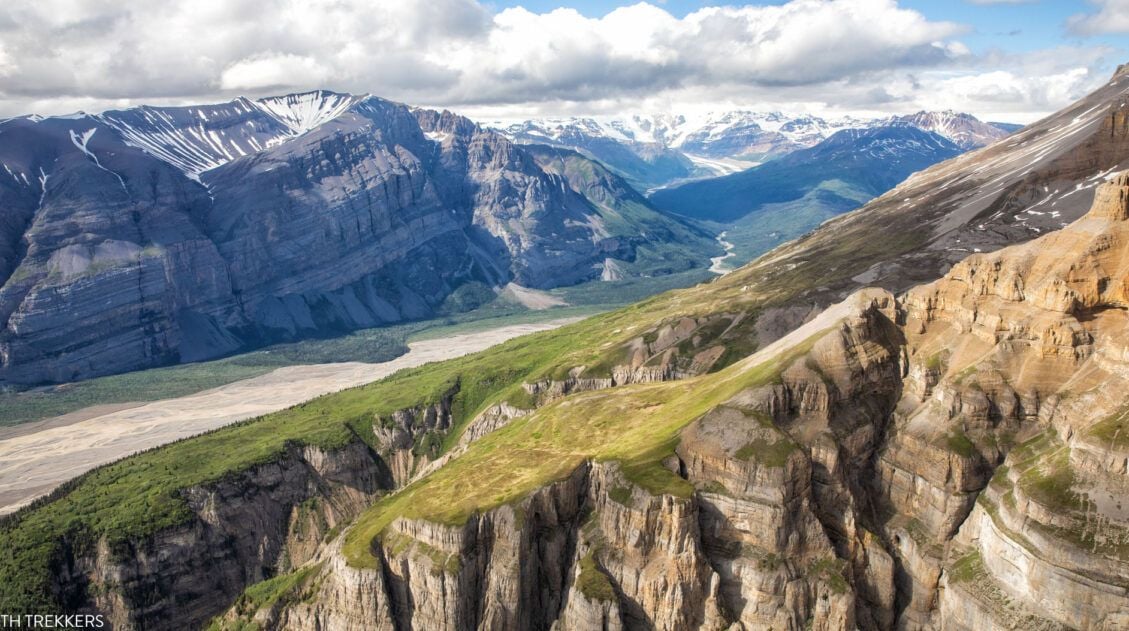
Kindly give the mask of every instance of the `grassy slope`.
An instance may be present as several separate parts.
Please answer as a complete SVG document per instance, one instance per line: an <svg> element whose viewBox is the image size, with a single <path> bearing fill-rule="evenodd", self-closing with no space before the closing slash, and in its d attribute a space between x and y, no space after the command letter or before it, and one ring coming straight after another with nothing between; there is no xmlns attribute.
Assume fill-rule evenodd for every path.
<svg viewBox="0 0 1129 631"><path fill-rule="evenodd" d="M393 411L437 401L457 383L461 387L453 403L456 429L446 440L450 445L464 423L489 404L504 399L527 406L521 382L564 374L570 366L599 363L606 354L618 352L614 344L602 343L610 330L625 340L640 334L647 325L669 313L670 304L660 298L652 300L551 331L520 338L470 356L407 370L375 383L325 396L295 407L172 444L97 469L66 485L57 499L22 512L0 528L0 603L7 610L32 611L49 604L49 565L63 539L81 551L103 537L114 547L182 522L192 517L177 491L223 478L282 457L288 445L306 444L329 448L340 447L358 436L372 441L372 419Z"/></svg>
<svg viewBox="0 0 1129 631"><path fill-rule="evenodd" d="M578 394L556 402L513 422L473 443L468 450L438 470L380 502L361 515L347 537L344 548L347 559L358 566L373 566L376 562L370 552L371 542L397 517L417 518L454 525L464 523L469 514L512 502L553 481L564 479L586 459L620 461L628 478L652 492L688 496L693 487L663 466L660 461L673 453L681 428L745 388L773 382L791 358L809 350L814 337L783 356L752 367L743 361L716 373L679 381L636 385Z"/></svg>

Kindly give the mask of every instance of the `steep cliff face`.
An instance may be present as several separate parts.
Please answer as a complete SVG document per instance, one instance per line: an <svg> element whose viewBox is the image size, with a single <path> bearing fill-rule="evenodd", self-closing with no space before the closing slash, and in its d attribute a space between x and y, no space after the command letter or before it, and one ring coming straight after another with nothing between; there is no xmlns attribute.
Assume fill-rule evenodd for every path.
<svg viewBox="0 0 1129 631"><path fill-rule="evenodd" d="M708 237L637 202L627 222L609 220L608 200L637 195L613 175L580 192L540 165L530 152L453 114L416 110L380 99L320 92L288 97L187 108L145 108L63 118L17 118L0 123L0 203L5 209L0 225L0 379L16 382L62 381L179 361L195 361L270 341L369 327L434 314L457 287L470 282L499 287L511 281L534 287L566 285L601 277L609 264L626 273L666 273L704 264L713 248ZM678 239L671 262L632 267L638 248ZM656 228L646 237L638 236L639 221Z"/></svg>
<svg viewBox="0 0 1129 631"><path fill-rule="evenodd" d="M398 517L383 530L367 562L347 561L340 545L327 546L312 572L268 604L232 609L225 621L256 620L276 628L578 629L601 628L721 629L737 622L749 628L836 629L852 627L860 617L891 616L892 575L890 559L874 537L853 526L852 468L865 466L882 431L857 410L882 410L892 406L891 375L898 375L899 358L888 315L893 297L877 293L860 300L853 316L814 345L810 352L791 359L778 384L745 390L684 429L678 450L667 459L668 475L681 476L685 490L656 495L617 462L585 462L560 481L539 488L515 503L475 514L459 524ZM836 555L839 546L867 551L876 561L856 571ZM809 452L792 435L823 447ZM856 573L864 584L857 593L851 582Z"/></svg>
<svg viewBox="0 0 1129 631"><path fill-rule="evenodd" d="M331 537L390 483L388 471L363 443L359 441L331 453L310 447L291 449L283 458L220 482L186 490L184 494L191 517L183 523L146 538L121 541L73 542L57 562L57 574L52 578L64 601L82 611L103 613L114 628L176 629L199 626L230 604L232 596L251 584L308 562L326 539Z"/></svg>
<svg viewBox="0 0 1129 631"><path fill-rule="evenodd" d="M863 291L816 326L817 335L785 340L755 357L775 357L777 376L740 390L686 425L663 465L673 481L656 493L654 471L644 474L635 461L587 460L565 476L505 505L483 495L484 509L458 520L395 517L371 543L371 554L351 558L340 546L327 547L307 578L264 608L229 614L229 621L252 615L276 628L688 629L1117 628L1129 623L1129 514L1125 513L1129 347L1129 174L1100 186L1092 211L1069 227L1025 245L968 258L940 280L897 297L880 290ZM572 388L543 385L542 411L520 411L526 424L575 404L577 392L618 385L573 381ZM752 358L713 375L656 387L698 389L701 393L763 368ZM460 457L484 458L469 441ZM506 425L502 421L482 430L478 439Z"/></svg>
<svg viewBox="0 0 1129 631"><path fill-rule="evenodd" d="M908 620L932 620L948 628L1117 628L1129 622L1129 554L1129 517L1121 506L1127 496L1124 441L1120 437L1129 367L1126 349L1129 263L1129 178L1123 174L1099 188L1091 212L1067 228L1023 246L965 260L937 283L910 291L905 298L907 346L915 370L896 417L897 430L879 465L891 515L890 529L904 539L903 570L914 587L905 614Z"/></svg>

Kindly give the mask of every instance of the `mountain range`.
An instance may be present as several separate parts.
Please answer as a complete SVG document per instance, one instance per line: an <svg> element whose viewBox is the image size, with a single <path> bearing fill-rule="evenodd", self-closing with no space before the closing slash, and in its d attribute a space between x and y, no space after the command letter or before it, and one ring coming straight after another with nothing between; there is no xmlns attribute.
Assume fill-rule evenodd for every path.
<svg viewBox="0 0 1129 631"><path fill-rule="evenodd" d="M825 202L839 212L855 207L887 191L913 173L964 152L962 148L941 135L908 124L841 130L813 147L798 150L759 166L726 176L694 182L654 192L651 199L659 207L690 217L728 223L765 209L767 205L798 201L818 189L825 190L834 182L845 189L839 192L842 202Z"/></svg>
<svg viewBox="0 0 1129 631"><path fill-rule="evenodd" d="M455 360L440 362L121 460L86 474L0 523L0 605L8 611L101 613L115 628L422 629L1000 629L1114 629L1129 626L1129 516L1126 512L1129 390L1129 73L1129 64L1091 95L1001 141L921 170L887 193L715 280ZM590 166L575 152L541 157L566 175Z"/></svg>
<svg viewBox="0 0 1129 631"><path fill-rule="evenodd" d="M965 152L961 146L940 135L909 124L897 124L839 131L813 147L798 150L764 164L725 176L699 180L655 191L650 200L659 208L680 215L716 223L725 230L727 242L732 245L732 263L741 264L779 244L800 236L827 220L855 208L888 191L911 174Z"/></svg>
<svg viewBox="0 0 1129 631"><path fill-rule="evenodd" d="M603 162L641 190L648 191L692 179L723 175L746 169L798 150L813 147L839 131L892 126L912 126L941 136L965 150L981 147L1005 136L1019 126L1002 123L985 123L968 114L949 111L928 112L871 119L848 117L826 119L818 116L741 110L694 115L674 114L533 119L522 121L496 121L486 123L518 142L554 145L574 149Z"/></svg>
<svg viewBox="0 0 1129 631"><path fill-rule="evenodd" d="M16 383L58 382L182 361L206 359L267 343L427 317L512 282L539 289L596 279L659 274L705 266L717 247L709 234L655 210L616 175L578 154L527 149L454 114L412 108L375 97L320 92L188 107L150 107L57 117L22 116L0 122L0 380Z"/></svg>

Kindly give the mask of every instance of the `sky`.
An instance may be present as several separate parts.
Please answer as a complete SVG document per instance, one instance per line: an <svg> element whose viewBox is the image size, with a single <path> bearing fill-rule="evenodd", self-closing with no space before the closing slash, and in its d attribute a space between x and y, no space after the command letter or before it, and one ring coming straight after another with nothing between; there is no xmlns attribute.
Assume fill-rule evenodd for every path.
<svg viewBox="0 0 1129 631"><path fill-rule="evenodd" d="M50 115L128 107L144 103L160 105L197 104L317 89L373 94L415 105L451 109L480 120L512 120L535 117L755 109L817 114L869 116L948 108L968 112L987 120L1027 123L1057 110L1107 81L1119 63L1129 63L1129 0L786 0L724 5L706 0L655 0L627 3L586 0L197 0L193 2L154 2L150 0L6 0L0 8L0 117L32 113Z"/></svg>

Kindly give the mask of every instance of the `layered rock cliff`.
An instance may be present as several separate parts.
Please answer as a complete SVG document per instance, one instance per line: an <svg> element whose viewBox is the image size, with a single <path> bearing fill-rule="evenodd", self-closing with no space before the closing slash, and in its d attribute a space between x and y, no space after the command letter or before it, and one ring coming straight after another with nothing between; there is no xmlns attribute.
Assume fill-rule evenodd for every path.
<svg viewBox="0 0 1129 631"><path fill-rule="evenodd" d="M164 529L152 536L121 541L86 541L79 533L63 547L52 582L61 599L78 610L101 613L113 628L177 629L203 626L215 612L223 609L247 586L311 561L326 540L332 540L348 521L390 484L388 471L361 441L357 441L339 450L325 451L309 447L291 449L280 459L216 483L188 489L183 493L191 517L175 527Z"/></svg>
<svg viewBox="0 0 1129 631"><path fill-rule="evenodd" d="M253 617L271 628L584 629L852 629L930 628L945 629L1116 629L1129 622L1129 517L1122 505L1127 497L1125 431L1129 366L1129 174L1101 186L1091 212L1067 228L1022 246L968 258L940 280L898 296L867 289L817 324L815 336L792 338L714 375L664 387L703 389L757 372L774 357L776 376L740 390L685 426L664 466L686 485L657 493L624 463L588 459L560 480L533 490L518 501L478 511L458 523L396 517L373 540L369 560L360 562L337 545L324 548L311 570L269 605L232 610L228 622ZM526 423L570 403L570 392L558 389Z"/></svg>
<svg viewBox="0 0 1129 631"><path fill-rule="evenodd" d="M1125 475L1125 450L1118 431L1127 404L1128 355L1126 351L1129 266L1129 177L1123 173L1099 189L1091 212L1067 228L1026 245L967 259L936 284L912 290L905 298L908 350L917 366L896 417L897 432L879 462L893 528L906 540L903 569L915 587L904 614L911 620L932 619L947 628L1119 628L1129 622L1129 547L1129 516L1121 506L1129 496Z"/></svg>
<svg viewBox="0 0 1129 631"><path fill-rule="evenodd" d="M552 287L600 278L611 265L618 273L659 274L705 265L713 245L707 235L656 211L613 174L574 188L566 177L541 167L535 154L454 114L417 110L376 98L319 92L282 98L183 108L140 108L88 116L10 119L0 124L0 208L0 380L24 383L62 381L180 361L196 361L264 343L425 317L443 309L446 298L463 285ZM659 245L668 261L647 253Z"/></svg>

